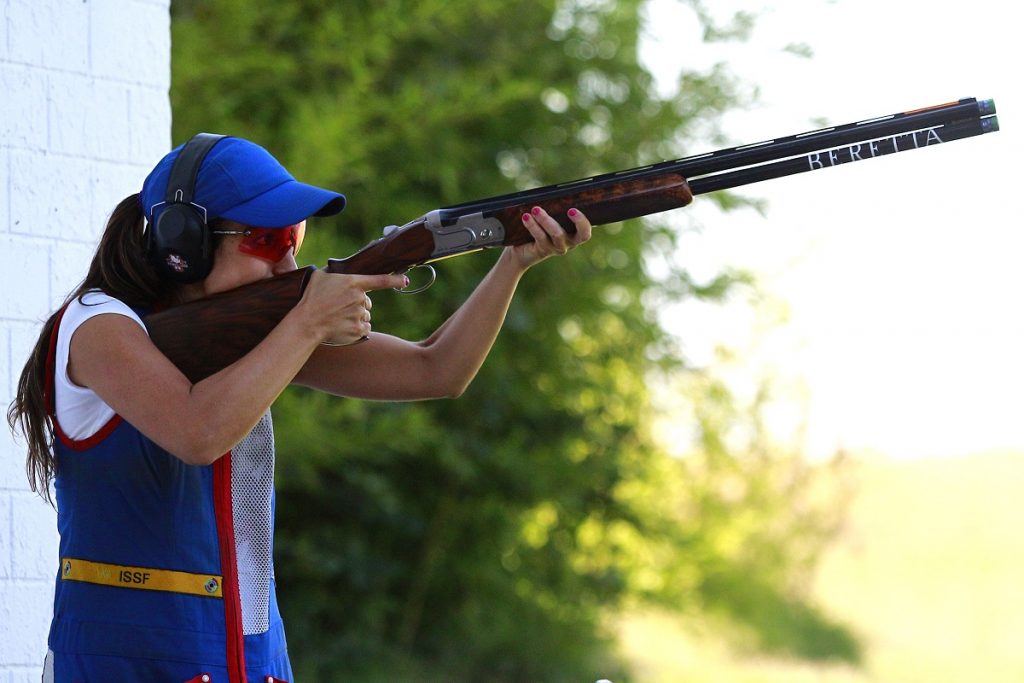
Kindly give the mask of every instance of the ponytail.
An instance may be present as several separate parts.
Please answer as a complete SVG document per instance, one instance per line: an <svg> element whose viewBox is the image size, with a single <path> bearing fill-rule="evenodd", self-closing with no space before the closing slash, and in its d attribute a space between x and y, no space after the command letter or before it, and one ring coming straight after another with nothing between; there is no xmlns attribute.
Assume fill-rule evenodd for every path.
<svg viewBox="0 0 1024 683"><path fill-rule="evenodd" d="M84 281L68 300L91 290L98 289L122 301L130 307L148 307L158 303L171 303L176 297L178 288L160 277L147 259L144 232L144 216L139 195L135 194L123 199L112 213Z"/></svg>
<svg viewBox="0 0 1024 683"><path fill-rule="evenodd" d="M180 287L161 279L147 261L143 231L144 217L139 195L135 193L121 201L111 215L85 279L65 301L60 310L48 318L20 376L15 397L8 408L7 419L12 432L21 431L27 442L26 474L31 489L53 505L49 485L57 471L57 462L53 453L54 425L47 403L47 361L51 337L60 313L69 302L89 291L98 289L134 308L145 308L176 303L181 299Z"/></svg>

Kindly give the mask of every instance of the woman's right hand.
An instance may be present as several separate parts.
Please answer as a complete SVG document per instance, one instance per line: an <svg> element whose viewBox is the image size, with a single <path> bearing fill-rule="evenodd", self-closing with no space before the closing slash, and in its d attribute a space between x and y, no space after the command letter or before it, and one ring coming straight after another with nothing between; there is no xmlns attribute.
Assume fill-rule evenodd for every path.
<svg viewBox="0 0 1024 683"><path fill-rule="evenodd" d="M348 345L366 338L371 330L371 312L372 304L368 292L388 288L404 288L408 281L404 275L352 275L329 273L321 269L313 272L297 308L304 314L321 343L333 345Z"/></svg>

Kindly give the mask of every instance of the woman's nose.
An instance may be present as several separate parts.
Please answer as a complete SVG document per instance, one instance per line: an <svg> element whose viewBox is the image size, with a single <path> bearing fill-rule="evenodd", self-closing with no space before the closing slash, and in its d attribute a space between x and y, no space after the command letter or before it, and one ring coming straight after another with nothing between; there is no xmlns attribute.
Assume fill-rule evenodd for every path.
<svg viewBox="0 0 1024 683"><path fill-rule="evenodd" d="M290 249L273 267L273 273L277 275L293 271L297 269L297 263L295 259L294 250Z"/></svg>

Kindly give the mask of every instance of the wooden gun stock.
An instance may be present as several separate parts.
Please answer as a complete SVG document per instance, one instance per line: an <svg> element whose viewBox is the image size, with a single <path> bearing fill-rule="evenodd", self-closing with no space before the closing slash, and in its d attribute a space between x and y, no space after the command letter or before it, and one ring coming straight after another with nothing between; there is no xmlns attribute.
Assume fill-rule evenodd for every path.
<svg viewBox="0 0 1024 683"><path fill-rule="evenodd" d="M257 282L145 316L143 320L154 343L194 384L237 361L263 340L299 301L314 268L310 266L270 279Z"/></svg>

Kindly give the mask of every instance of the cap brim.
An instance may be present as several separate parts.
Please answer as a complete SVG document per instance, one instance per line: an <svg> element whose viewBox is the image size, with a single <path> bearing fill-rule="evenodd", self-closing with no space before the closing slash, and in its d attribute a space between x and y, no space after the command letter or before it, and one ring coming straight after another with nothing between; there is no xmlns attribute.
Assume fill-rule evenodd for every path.
<svg viewBox="0 0 1024 683"><path fill-rule="evenodd" d="M342 211L346 203L346 198L340 194L293 180L289 180L249 200L226 211L218 217L255 227L281 227L298 223L312 216L332 216Z"/></svg>

